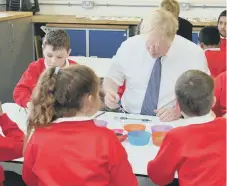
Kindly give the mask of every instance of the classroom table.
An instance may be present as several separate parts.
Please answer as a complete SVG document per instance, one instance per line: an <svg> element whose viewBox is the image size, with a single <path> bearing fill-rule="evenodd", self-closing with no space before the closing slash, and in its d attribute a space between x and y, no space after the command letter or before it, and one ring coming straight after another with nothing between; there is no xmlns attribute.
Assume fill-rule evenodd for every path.
<svg viewBox="0 0 227 186"><path fill-rule="evenodd" d="M26 133L27 127L27 118L28 110L25 108L23 108L18 105L14 103L6 103L2 104L2 107L3 113L7 113L8 117L13 121L17 123L20 129L25 133ZM2 131L0 127L0 134L2 134Z"/></svg>
<svg viewBox="0 0 227 186"><path fill-rule="evenodd" d="M106 76L111 66L112 62L113 61L109 58L105 58L89 57L71 56L68 58L82 65L85 65L89 67L95 72L98 77L102 78Z"/></svg>
<svg viewBox="0 0 227 186"><path fill-rule="evenodd" d="M122 144L126 150L126 151L128 155L128 159L132 166L134 174L147 176L147 165L150 160L154 159L159 149L160 148L152 144L152 138L147 146L135 146L131 145L127 139L126 140L122 142ZM158 117L150 116L146 116L130 114L118 113L106 112L106 113L98 118L99 119L108 121L108 123L107 127L111 129L115 129L122 128L126 124L136 123L145 124L146 126L146 130L151 133L151 126L154 125L163 124L167 124L167 123L159 121ZM187 123L180 119L180 120L175 121L171 122L168 122L169 125L171 125L174 127L183 126ZM141 121L137 120L138 121L128 119L126 120L121 120L120 118L125 116L129 118L132 118L141 119ZM142 119L148 119L152 121L150 122L143 122ZM174 177L177 178L177 172Z"/></svg>
<svg viewBox="0 0 227 186"><path fill-rule="evenodd" d="M128 159L132 166L133 170L133 172L137 175L147 176L147 165L150 160L154 159L159 149L159 148L153 145L152 141L151 139L149 144L145 146L134 146L129 143L127 139L126 140L122 142L122 144L126 150L126 151L128 155ZM165 124L157 118L158 117L127 114L121 113L105 112L105 113L97 118L97 119L109 121L107 127L110 129L116 129L123 128L124 125L130 123L142 123L146 125L146 130L150 132L151 132L151 127L152 125L161 124ZM19 106L13 103L6 103L8 104L3 104L3 111L7 111L5 112L16 122L17 122L20 128L24 128L26 124L27 115L26 117L26 115L27 111L22 110ZM174 127L182 126L186 125L185 121L181 119L176 121L170 122L168 122L168 124L173 126ZM129 120L123 120L119 118L124 117L126 116L129 118L135 118L140 120L136 120L138 121L127 119ZM18 159L12 161L14 162L19 162L23 163L23 158ZM152 121L150 122L143 122L142 119L148 119ZM101 111L97 112L94 117L103 112ZM13 109L8 109L11 107ZM177 174L174 176L177 177ZM4 106L7 105L9 106ZM18 111L17 113L15 112Z"/></svg>

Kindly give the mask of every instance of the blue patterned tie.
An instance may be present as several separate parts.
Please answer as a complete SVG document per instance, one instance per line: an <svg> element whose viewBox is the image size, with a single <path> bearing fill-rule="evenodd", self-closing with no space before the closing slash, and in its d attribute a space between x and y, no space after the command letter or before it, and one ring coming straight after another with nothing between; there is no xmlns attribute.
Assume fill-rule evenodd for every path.
<svg viewBox="0 0 227 186"><path fill-rule="evenodd" d="M155 116L154 110L156 110L157 109L159 94L161 78L161 71L162 67L161 60L162 57L160 57L156 60L151 73L147 88L143 103L141 110L141 114L144 115L150 115Z"/></svg>

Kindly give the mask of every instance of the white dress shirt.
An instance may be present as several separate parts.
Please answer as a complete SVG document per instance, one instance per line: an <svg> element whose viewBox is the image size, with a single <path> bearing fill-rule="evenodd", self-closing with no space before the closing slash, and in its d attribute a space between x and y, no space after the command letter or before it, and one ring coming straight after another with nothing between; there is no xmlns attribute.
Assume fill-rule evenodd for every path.
<svg viewBox="0 0 227 186"><path fill-rule="evenodd" d="M139 114L142 106L145 95L149 80L153 67L154 63L156 59L152 58L147 49L146 48L146 39L142 35L138 35L128 39L121 45L113 59L112 65L107 75L107 77L111 79L120 86L123 84L124 80L126 80L126 89L123 95L122 100L122 105L124 109L130 113ZM210 73L207 64L206 58L203 50L198 46L192 42L187 40L180 36L176 35L174 40L167 54L162 59L162 73L159 96L158 107L159 109L175 99L175 95L174 90L175 83L179 76L184 72L191 69L195 69L203 71L209 74Z"/></svg>

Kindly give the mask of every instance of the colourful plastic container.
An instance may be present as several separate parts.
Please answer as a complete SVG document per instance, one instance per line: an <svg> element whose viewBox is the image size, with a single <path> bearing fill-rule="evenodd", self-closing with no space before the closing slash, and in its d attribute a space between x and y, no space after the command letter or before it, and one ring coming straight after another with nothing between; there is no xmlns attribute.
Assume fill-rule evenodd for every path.
<svg viewBox="0 0 227 186"><path fill-rule="evenodd" d="M120 142L124 141L128 136L126 133L124 136L123 131L123 129L111 129L114 131Z"/></svg>
<svg viewBox="0 0 227 186"><path fill-rule="evenodd" d="M168 131L172 129L173 127L170 125L155 125L151 127L152 137L153 144L157 146L161 146L162 142Z"/></svg>
<svg viewBox="0 0 227 186"><path fill-rule="evenodd" d="M129 132L128 135L128 139L130 144L136 146L143 146L148 144L149 143L151 134L149 132L145 131L131 131L133 132Z"/></svg>
<svg viewBox="0 0 227 186"><path fill-rule="evenodd" d="M115 133L116 134L123 134L123 129L112 129Z"/></svg>
<svg viewBox="0 0 227 186"><path fill-rule="evenodd" d="M142 124L128 124L124 125L124 130L128 131L126 132L139 131L144 131L146 128L146 126Z"/></svg>
<svg viewBox="0 0 227 186"><path fill-rule="evenodd" d="M107 121L103 120L94 120L95 124L98 126L102 127L106 127L108 123Z"/></svg>

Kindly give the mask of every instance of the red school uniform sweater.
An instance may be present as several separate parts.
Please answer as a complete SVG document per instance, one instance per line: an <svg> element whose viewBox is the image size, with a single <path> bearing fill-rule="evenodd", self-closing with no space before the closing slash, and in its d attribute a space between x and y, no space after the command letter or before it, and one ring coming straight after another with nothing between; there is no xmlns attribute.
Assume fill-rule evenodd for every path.
<svg viewBox="0 0 227 186"><path fill-rule="evenodd" d="M27 103L29 102L32 92L32 91L36 85L39 78L42 72L46 69L44 61L44 58L41 58L36 61L31 63L28 68L23 74L21 78L15 88L13 94L13 98L15 102L16 103L21 106L23 107L27 107ZM71 60L68 60L70 65L75 64L77 63Z"/></svg>
<svg viewBox="0 0 227 186"><path fill-rule="evenodd" d="M184 127L179 127L169 131L164 139L160 149L155 159L148 163L148 174L151 180L156 184L160 186L166 185L172 182L174 175L176 171L178 172L179 182L179 186L226 186L226 118L218 118L210 122L202 124L195 124Z"/></svg>
<svg viewBox="0 0 227 186"><path fill-rule="evenodd" d="M207 49L205 52L205 54L207 59L208 65L209 70L210 68L211 75L212 77L216 77L218 75L222 72L226 71L226 51L222 50L221 51L218 47L217 49Z"/></svg>
<svg viewBox="0 0 227 186"><path fill-rule="evenodd" d="M227 51L226 50L226 38L221 38L221 45L220 46L221 50Z"/></svg>
<svg viewBox="0 0 227 186"><path fill-rule="evenodd" d="M227 113L226 104L226 71L216 77L214 81L215 86L214 90L216 99L216 101L215 105L212 110L213 110L217 117L220 117Z"/></svg>
<svg viewBox="0 0 227 186"><path fill-rule="evenodd" d="M18 127L16 123L15 123L11 120L9 118L6 114L4 114L0 116L0 125L4 136L0 135L0 162L7 161L22 157L23 146L24 140L24 134ZM0 165L0 186L1 186L5 178L4 177L4 171L2 167Z"/></svg>
<svg viewBox="0 0 227 186"><path fill-rule="evenodd" d="M96 126L93 120L88 120L86 121L65 121L53 124L49 127L36 129L28 143L24 154L23 179L28 186L71 186L75 185L98 186L137 186L137 180L128 161L126 152L125 150L113 132L106 128Z"/></svg>

